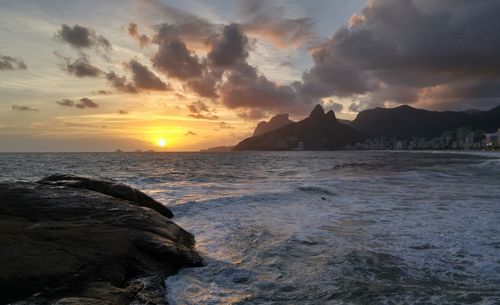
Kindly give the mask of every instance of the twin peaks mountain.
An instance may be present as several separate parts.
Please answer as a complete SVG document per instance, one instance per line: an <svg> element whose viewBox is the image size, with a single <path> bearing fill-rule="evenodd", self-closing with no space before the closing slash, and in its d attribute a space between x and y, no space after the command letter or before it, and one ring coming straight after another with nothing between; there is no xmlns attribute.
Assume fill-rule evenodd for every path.
<svg viewBox="0 0 500 305"><path fill-rule="evenodd" d="M321 106L317 105L308 117L296 123L290 120L288 114L277 115L268 122L260 122L254 132L253 136L242 141L232 149L236 151L253 150L331 150L342 149L348 145L363 141L370 138L379 137L406 139L417 137L431 138L436 137L447 131L454 131L461 127L468 127L474 129L480 129L486 132L493 132L500 128L500 105L488 111L446 111L442 112L417 109L406 105L393 108L377 108L363 111L359 113L354 121L337 120L333 111L324 112Z"/></svg>
<svg viewBox="0 0 500 305"><path fill-rule="evenodd" d="M255 136L244 140L235 146L233 150L237 151L252 150L292 150L296 149L313 150L329 150L340 149L350 144L364 140L364 135L353 128L338 122L333 111L325 112L321 106L317 105L308 117L298 122L289 121L288 115L280 115L276 116L268 123L264 122L260 123L254 133ZM285 125L264 133L260 132L266 128L269 129L280 124ZM288 121L288 124L283 124Z"/></svg>

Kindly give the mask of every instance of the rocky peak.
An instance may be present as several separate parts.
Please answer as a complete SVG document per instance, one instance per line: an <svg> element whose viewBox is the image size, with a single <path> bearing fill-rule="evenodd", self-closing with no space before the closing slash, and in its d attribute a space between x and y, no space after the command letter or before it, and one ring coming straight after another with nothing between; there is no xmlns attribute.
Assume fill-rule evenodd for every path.
<svg viewBox="0 0 500 305"><path fill-rule="evenodd" d="M263 121L258 124L253 134L253 136L257 136L277 129L294 122L289 119L289 114L277 114L268 121L270 122Z"/></svg>
<svg viewBox="0 0 500 305"><path fill-rule="evenodd" d="M318 104L315 107L312 111L309 116L309 118L313 119L317 119L322 118L325 114L324 110L322 106Z"/></svg>
<svg viewBox="0 0 500 305"><path fill-rule="evenodd" d="M325 118L329 120L336 121L337 121L335 114L333 110L328 111L325 115Z"/></svg>

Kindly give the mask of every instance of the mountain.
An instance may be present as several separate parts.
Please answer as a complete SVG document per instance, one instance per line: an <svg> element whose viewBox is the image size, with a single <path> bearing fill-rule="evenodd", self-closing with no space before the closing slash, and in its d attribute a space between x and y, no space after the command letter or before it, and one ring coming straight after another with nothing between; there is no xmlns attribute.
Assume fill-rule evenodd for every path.
<svg viewBox="0 0 500 305"><path fill-rule="evenodd" d="M440 136L443 132L455 130L461 127L469 127L475 129L482 129L488 132L493 131L500 127L500 106L487 111L463 112L447 111L441 112L418 109L405 105L394 108L378 108L362 111L357 116L351 126L365 134L374 137L386 137L409 138L415 136L428 138Z"/></svg>
<svg viewBox="0 0 500 305"><path fill-rule="evenodd" d="M345 125L350 126L352 125L352 121L350 120L342 119L338 119L337 117L337 121Z"/></svg>
<svg viewBox="0 0 500 305"><path fill-rule="evenodd" d="M269 122L263 121L258 124L253 134L253 136L257 136L283 127L294 122L289 119L289 114L278 114L271 118Z"/></svg>
<svg viewBox="0 0 500 305"><path fill-rule="evenodd" d="M361 133L350 127L338 122L333 111L325 112L321 106L317 105L308 117L298 122L294 122L270 132L251 137L244 140L234 147L233 151L258 150L291 150L295 149L316 150L329 150L340 149L349 144L361 141L365 138Z"/></svg>

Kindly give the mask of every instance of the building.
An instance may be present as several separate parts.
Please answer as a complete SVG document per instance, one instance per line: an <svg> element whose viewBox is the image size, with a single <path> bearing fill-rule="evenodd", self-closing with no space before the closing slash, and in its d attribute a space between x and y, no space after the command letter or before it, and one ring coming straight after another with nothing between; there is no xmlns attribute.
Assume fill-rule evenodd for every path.
<svg viewBox="0 0 500 305"><path fill-rule="evenodd" d="M496 133L486 133L485 136L485 144L487 148L500 147L500 128L499 128Z"/></svg>

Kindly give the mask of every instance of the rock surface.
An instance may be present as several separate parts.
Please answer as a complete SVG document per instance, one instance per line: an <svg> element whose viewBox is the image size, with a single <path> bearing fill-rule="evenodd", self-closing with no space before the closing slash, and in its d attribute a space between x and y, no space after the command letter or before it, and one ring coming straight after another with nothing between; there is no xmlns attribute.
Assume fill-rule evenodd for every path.
<svg viewBox="0 0 500 305"><path fill-rule="evenodd" d="M137 205L147 207L156 211L166 217L171 218L174 216L172 212L167 207L140 191L127 185L108 179L98 179L68 174L54 174L41 179L38 183L87 189L105 194L114 197L130 201Z"/></svg>
<svg viewBox="0 0 500 305"><path fill-rule="evenodd" d="M40 183L0 183L0 239L2 243L0 249L0 304L56 304L60 305L79 304L166 304L163 292L163 281L165 277L174 273L178 268L190 266L202 266L202 258L193 250L194 240L193 236L158 212L151 201L130 188L126 190L121 186L116 187L108 181L74 179L58 180L55 176ZM90 190L104 187L102 193ZM138 197L138 201L131 201L129 195ZM118 194L116 198L104 194ZM68 181L76 181L73 186Z"/></svg>
<svg viewBox="0 0 500 305"><path fill-rule="evenodd" d="M263 134L280 128L292 123L294 123L293 121L289 119L289 114L278 114L271 118L269 122L263 121L259 123L256 127L252 136L254 137Z"/></svg>

